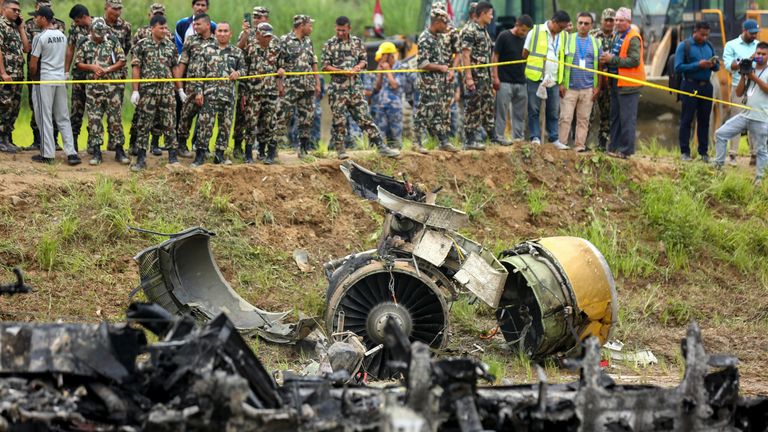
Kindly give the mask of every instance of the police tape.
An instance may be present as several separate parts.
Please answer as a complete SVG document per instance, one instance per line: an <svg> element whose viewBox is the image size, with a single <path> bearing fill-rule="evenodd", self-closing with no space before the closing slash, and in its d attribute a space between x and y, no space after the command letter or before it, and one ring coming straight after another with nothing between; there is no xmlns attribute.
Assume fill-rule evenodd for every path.
<svg viewBox="0 0 768 432"><path fill-rule="evenodd" d="M0 85L43 85L110 84L152 83L200 82L231 81L230 77L191 77L169 78L142 78L70 80L48 80L0 81ZM746 110L752 110L752 108L745 105L701 95L696 92L692 93L647 81L640 80L611 73L571 64L557 60L563 66L586 71L610 78L616 79L651 88L690 97L706 100L711 102L739 108ZM350 71L318 71L284 72L283 77L317 75L321 76L338 75L347 76L367 74L410 73L426 73L431 72L423 69L399 69L395 70L365 70L356 72ZM527 63L526 59L501 62L451 67L450 71L459 71L504 66ZM275 73L239 76L236 80L249 80L276 77L281 74Z"/></svg>

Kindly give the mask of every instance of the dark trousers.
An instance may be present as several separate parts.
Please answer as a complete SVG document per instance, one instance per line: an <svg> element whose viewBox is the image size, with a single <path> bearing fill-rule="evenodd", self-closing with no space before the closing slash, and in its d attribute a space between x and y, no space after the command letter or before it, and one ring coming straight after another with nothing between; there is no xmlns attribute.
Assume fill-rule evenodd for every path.
<svg viewBox="0 0 768 432"><path fill-rule="evenodd" d="M627 94L622 94L616 84L616 80L612 80L611 84L610 125L610 142L608 148L609 151L618 153L628 156L635 153L635 147L637 116L638 106L640 93L638 91Z"/></svg>
<svg viewBox="0 0 768 432"><path fill-rule="evenodd" d="M689 96L681 96L682 108L679 132L679 142L681 154L690 155L690 149L689 145L691 134L692 123L695 117L697 126L698 152L702 156L707 155L708 151L710 116L712 108L712 103L711 101ZM695 82L684 80L681 85L681 90L691 93L695 92L699 95L712 98L713 94L713 85L709 82Z"/></svg>

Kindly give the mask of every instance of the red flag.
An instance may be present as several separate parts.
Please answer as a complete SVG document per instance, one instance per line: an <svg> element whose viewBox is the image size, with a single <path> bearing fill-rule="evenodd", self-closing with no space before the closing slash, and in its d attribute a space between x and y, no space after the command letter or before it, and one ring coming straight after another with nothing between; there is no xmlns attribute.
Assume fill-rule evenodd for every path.
<svg viewBox="0 0 768 432"><path fill-rule="evenodd" d="M452 9L451 2L450 0L446 0L446 11L449 16L452 19L450 20L454 20L454 13Z"/></svg>
<svg viewBox="0 0 768 432"><path fill-rule="evenodd" d="M376 0L373 17L374 29L375 34L379 37L383 37L384 27L383 29L384 23L384 18L380 2L380 0Z"/></svg>

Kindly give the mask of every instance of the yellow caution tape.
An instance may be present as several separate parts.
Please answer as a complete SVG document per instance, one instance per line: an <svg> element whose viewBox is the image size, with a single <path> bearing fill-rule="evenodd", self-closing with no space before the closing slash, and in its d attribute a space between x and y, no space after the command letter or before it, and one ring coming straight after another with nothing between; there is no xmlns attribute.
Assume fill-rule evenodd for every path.
<svg viewBox="0 0 768 432"><path fill-rule="evenodd" d="M131 78L121 79L89 80L55 80L43 81L37 80L0 82L0 85L38 85L45 84L49 85L68 84L115 84L140 83L189 82L229 81L229 77L203 77L197 78L186 77L182 78L171 78L153 79L145 78L135 79ZM725 105L736 107L747 110L752 110L752 108L744 105L700 95L696 92L692 93L645 81L622 76L602 71L558 61L565 66L586 71L611 78L624 80L638 85L674 93L685 96L698 98ZM285 72L283 76L334 75L378 74L389 73L423 73L430 72L422 69L399 69L397 70L366 70L357 72L343 71L329 71ZM527 63L527 59L511 61L462 66L449 68L453 71L459 71ZM258 79L279 76L278 72L253 75L241 76L237 80L245 80Z"/></svg>

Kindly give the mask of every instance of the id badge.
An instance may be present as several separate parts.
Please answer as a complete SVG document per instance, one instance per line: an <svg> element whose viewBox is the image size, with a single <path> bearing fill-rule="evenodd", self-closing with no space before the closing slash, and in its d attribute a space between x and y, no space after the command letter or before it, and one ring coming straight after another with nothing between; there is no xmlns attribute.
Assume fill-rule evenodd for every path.
<svg viewBox="0 0 768 432"><path fill-rule="evenodd" d="M586 63L585 59L580 59L578 63L578 66L581 68L586 68Z"/></svg>

